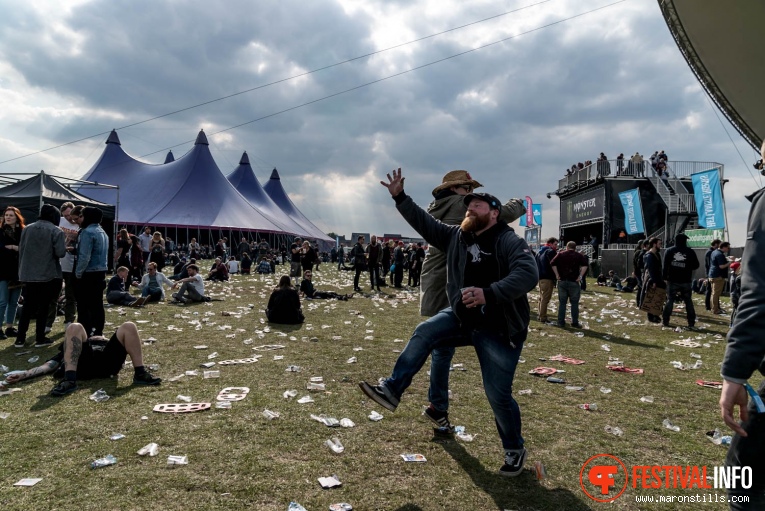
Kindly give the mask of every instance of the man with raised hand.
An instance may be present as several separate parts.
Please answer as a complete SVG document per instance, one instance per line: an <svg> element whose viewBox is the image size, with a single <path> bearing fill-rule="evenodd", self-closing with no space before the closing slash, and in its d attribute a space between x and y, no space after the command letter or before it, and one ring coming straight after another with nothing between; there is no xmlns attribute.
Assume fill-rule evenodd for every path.
<svg viewBox="0 0 765 511"><path fill-rule="evenodd" d="M521 430L520 410L512 395L512 383L522 347L527 335L530 311L526 294L537 285L538 275L535 261L527 244L506 224L497 221L502 207L498 199L492 195L472 193L465 196L466 216L460 226L449 226L438 221L417 205L404 192L402 172L399 168L388 175L388 182L381 181L395 200L397 209L412 227L430 244L447 253L449 307L418 326L396 362L391 376L378 386L361 381L361 390L375 402L390 410L395 410L402 395L433 350L440 347L473 345L482 369L484 389L493 411L497 428L505 452L501 475L515 476L521 473L526 456Z"/></svg>

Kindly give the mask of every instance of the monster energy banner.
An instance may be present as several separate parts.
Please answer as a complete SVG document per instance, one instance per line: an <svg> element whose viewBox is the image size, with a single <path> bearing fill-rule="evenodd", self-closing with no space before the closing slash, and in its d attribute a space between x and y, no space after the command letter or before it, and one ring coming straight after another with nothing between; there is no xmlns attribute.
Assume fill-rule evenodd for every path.
<svg viewBox="0 0 765 511"><path fill-rule="evenodd" d="M689 247L709 247L714 239L724 240L724 229L699 229L697 230L688 230L684 232L688 237L688 241L687 243Z"/></svg>
<svg viewBox="0 0 765 511"><path fill-rule="evenodd" d="M604 218L604 187L600 187L561 201L561 208L560 223L562 227L568 224L585 221L595 221Z"/></svg>

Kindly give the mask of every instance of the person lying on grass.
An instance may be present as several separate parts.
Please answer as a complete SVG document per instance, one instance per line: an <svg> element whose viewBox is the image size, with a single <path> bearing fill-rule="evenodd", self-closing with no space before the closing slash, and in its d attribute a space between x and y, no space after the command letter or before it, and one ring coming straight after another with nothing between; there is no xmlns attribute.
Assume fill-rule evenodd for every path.
<svg viewBox="0 0 765 511"><path fill-rule="evenodd" d="M162 382L146 370L143 364L142 343L136 325L131 322L125 322L117 328L109 340L102 336L87 337L84 327L78 323L73 323L67 327L64 341L60 348L60 352L40 366L25 371L14 371L8 374L6 379L9 384L50 373L55 372L54 376L61 376L65 378L51 390L50 395L54 397L64 396L77 390L77 380L108 378L119 373L123 366L128 354L134 367L133 385L157 386Z"/></svg>
<svg viewBox="0 0 765 511"><path fill-rule="evenodd" d="M354 295L350 295L344 294L343 295L333 292L316 291L312 282L312 270L306 270L303 275L304 277L300 286L300 293L307 298L312 299L336 299L346 301Z"/></svg>

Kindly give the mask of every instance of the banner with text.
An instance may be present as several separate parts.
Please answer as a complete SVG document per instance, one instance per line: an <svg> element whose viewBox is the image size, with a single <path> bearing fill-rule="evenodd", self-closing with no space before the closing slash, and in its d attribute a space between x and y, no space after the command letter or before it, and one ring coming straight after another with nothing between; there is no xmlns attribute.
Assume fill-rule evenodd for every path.
<svg viewBox="0 0 765 511"><path fill-rule="evenodd" d="M719 170L717 168L697 173L691 175L700 226L709 229L725 229L725 223L724 206L723 204Z"/></svg>
<svg viewBox="0 0 765 511"><path fill-rule="evenodd" d="M527 215L522 215L519 220L519 225L522 227L530 227L534 225L542 225L542 205L533 203L532 202L531 211L529 212L528 202L525 198L523 201L525 207L527 211ZM530 224L528 222L528 217L530 213L534 221Z"/></svg>
<svg viewBox="0 0 765 511"><path fill-rule="evenodd" d="M561 200L561 206L560 223L562 227L568 224L577 222L602 220L605 212L604 201L605 187L598 187L572 197Z"/></svg>
<svg viewBox="0 0 765 511"><path fill-rule="evenodd" d="M643 216L639 188L628 190L618 194L624 210L625 218L625 230L628 235L640 233L644 233Z"/></svg>
<svg viewBox="0 0 765 511"><path fill-rule="evenodd" d="M698 248L710 246L712 241L716 239L724 240L724 229L698 229L696 230L688 230L684 232L688 237L688 246Z"/></svg>
<svg viewBox="0 0 765 511"><path fill-rule="evenodd" d="M534 224L537 225L541 226L542 224L542 205L540 204L533 204L532 208L533 214Z"/></svg>

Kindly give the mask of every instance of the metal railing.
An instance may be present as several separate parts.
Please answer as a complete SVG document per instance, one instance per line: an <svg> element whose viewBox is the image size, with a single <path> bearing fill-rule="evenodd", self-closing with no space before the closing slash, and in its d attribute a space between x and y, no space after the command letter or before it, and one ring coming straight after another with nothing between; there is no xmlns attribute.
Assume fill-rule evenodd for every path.
<svg viewBox="0 0 765 511"><path fill-rule="evenodd" d="M627 178L634 179L655 175L655 171L652 167L650 160L644 160L640 162L633 162L629 159L611 160L597 161L564 177L559 180L558 190L562 190L579 187L594 181L601 177ZM722 179L724 167L722 164L713 162L671 161L667 164L671 171L671 176L676 179L685 178L695 173L718 168Z"/></svg>
<svg viewBox="0 0 765 511"><path fill-rule="evenodd" d="M685 212L692 213L697 213L696 204L694 194L684 193L680 193L682 194L678 194L678 198L685 208Z"/></svg>

